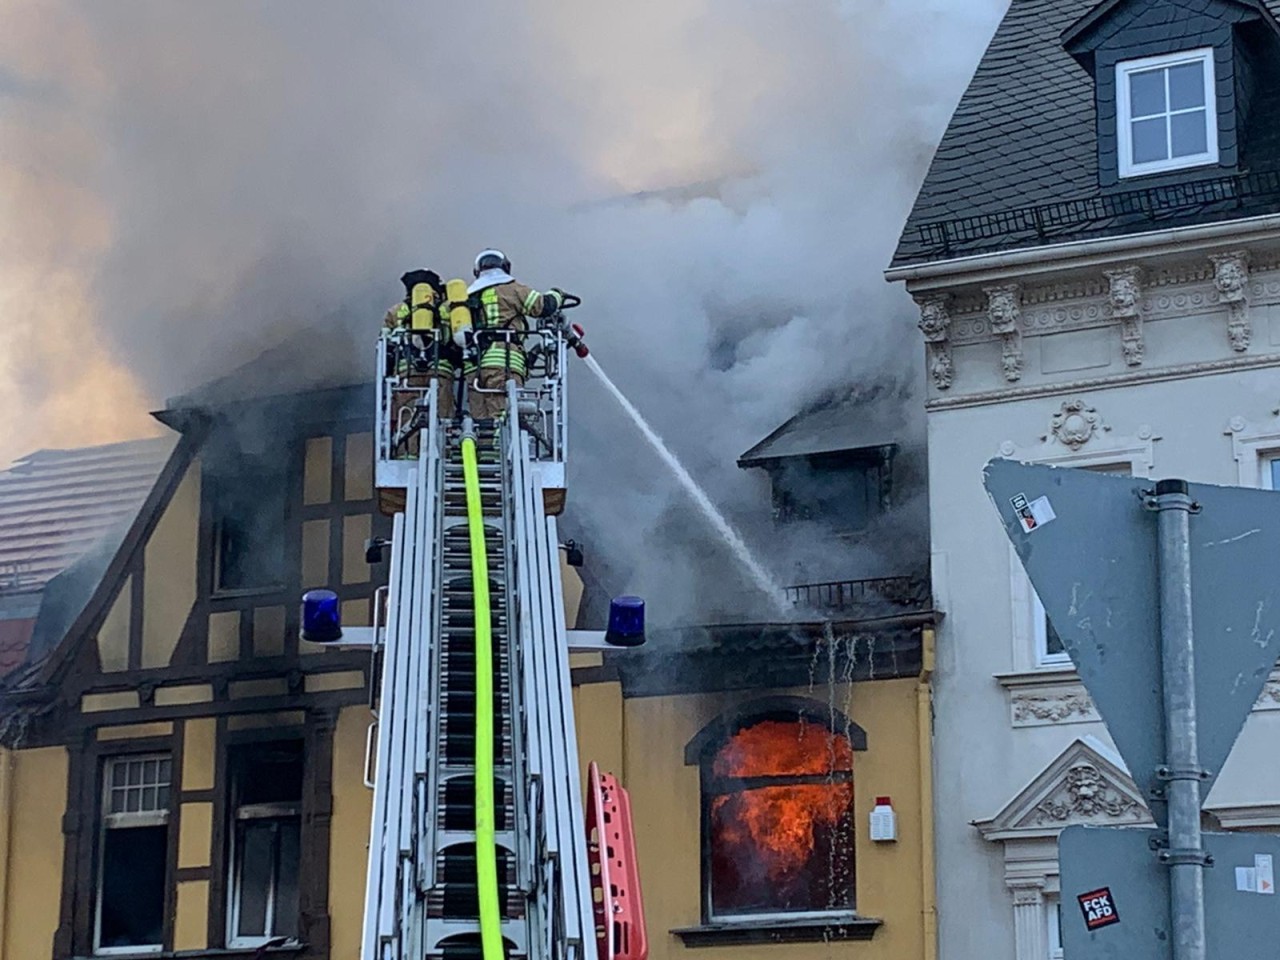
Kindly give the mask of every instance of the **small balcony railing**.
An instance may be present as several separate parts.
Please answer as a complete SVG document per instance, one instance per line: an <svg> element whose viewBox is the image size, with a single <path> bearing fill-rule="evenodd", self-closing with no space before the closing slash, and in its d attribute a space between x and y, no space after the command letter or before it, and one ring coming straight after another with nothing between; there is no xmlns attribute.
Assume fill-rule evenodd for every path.
<svg viewBox="0 0 1280 960"><path fill-rule="evenodd" d="M798 608L827 613L835 612L867 618L928 610L932 604L929 580L922 576L896 576L868 579L831 581L786 587L787 600Z"/></svg>

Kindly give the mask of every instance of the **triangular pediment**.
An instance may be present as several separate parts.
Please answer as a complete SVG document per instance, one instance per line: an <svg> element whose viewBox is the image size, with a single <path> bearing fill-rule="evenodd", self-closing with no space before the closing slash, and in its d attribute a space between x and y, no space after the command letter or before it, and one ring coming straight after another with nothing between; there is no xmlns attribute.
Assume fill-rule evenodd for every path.
<svg viewBox="0 0 1280 960"><path fill-rule="evenodd" d="M1117 826L1150 823L1151 818L1141 794L1116 753L1094 737L1086 736L1077 739L1051 762L992 818L974 823L986 840L1055 836L1062 828L1074 824Z"/></svg>

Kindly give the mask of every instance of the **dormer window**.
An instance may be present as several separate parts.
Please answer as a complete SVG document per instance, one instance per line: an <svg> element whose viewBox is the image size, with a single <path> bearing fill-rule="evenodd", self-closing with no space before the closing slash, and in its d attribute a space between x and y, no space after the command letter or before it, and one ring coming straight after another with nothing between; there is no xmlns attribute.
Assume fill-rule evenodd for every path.
<svg viewBox="0 0 1280 960"><path fill-rule="evenodd" d="M1118 174L1126 178L1213 164L1219 161L1214 61L1214 49L1205 48L1177 54L1122 61L1116 63Z"/></svg>

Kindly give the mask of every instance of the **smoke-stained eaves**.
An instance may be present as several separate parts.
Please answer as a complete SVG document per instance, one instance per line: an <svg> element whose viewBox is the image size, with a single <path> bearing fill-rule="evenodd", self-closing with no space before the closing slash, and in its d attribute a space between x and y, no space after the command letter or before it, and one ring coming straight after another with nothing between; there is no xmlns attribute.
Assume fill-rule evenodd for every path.
<svg viewBox="0 0 1280 960"><path fill-rule="evenodd" d="M868 389L855 389L846 396L828 397L795 415L738 458L739 468L761 467L781 459L893 446L909 440L908 401L887 387L879 386Z"/></svg>
<svg viewBox="0 0 1280 960"><path fill-rule="evenodd" d="M368 323L368 337L358 338L337 322L313 325L296 330L285 339L227 373L184 394L168 399L164 409L155 415L164 422L180 419L182 411L213 408L270 398L373 383L374 375L374 351L378 330L376 318Z"/></svg>
<svg viewBox="0 0 1280 960"><path fill-rule="evenodd" d="M618 679L626 697L657 696L797 686L813 683L874 681L918 676L923 666L923 630L936 624L941 616L926 604L917 611L869 620L808 621L791 624L743 624L693 627L653 633L644 647L605 654L603 666L574 671L575 684Z"/></svg>

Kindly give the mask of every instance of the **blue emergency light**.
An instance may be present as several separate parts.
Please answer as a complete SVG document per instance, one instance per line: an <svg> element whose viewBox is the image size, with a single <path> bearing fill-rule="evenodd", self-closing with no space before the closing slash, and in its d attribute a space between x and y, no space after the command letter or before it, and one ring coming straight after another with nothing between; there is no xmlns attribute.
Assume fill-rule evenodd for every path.
<svg viewBox="0 0 1280 960"><path fill-rule="evenodd" d="M300 635L303 640L319 643L334 643L342 638L340 602L336 592L326 589L313 589L304 594L302 600L301 630Z"/></svg>
<svg viewBox="0 0 1280 960"><path fill-rule="evenodd" d="M639 646L645 642L644 621L644 600L634 596L620 596L611 601L608 625L605 637L607 643L618 646Z"/></svg>

